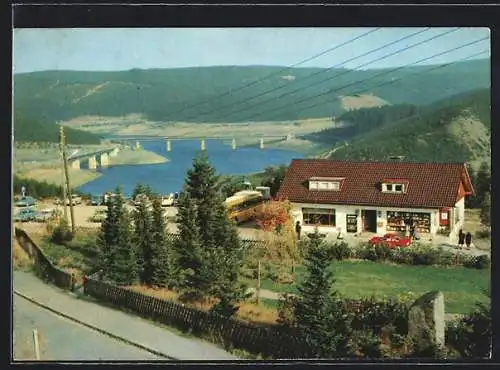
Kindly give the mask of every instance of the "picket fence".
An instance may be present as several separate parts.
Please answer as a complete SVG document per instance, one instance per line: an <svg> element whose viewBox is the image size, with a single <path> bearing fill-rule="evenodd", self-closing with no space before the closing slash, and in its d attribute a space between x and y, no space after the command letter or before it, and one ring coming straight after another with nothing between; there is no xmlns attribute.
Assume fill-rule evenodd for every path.
<svg viewBox="0 0 500 370"><path fill-rule="evenodd" d="M15 235L19 244L34 262L34 264L40 274L41 273L43 278L61 288L68 290L72 290L74 287L75 280L73 275L65 271L54 265L44 253L24 230L15 227Z"/></svg>
<svg viewBox="0 0 500 370"><path fill-rule="evenodd" d="M303 347L294 337L279 329L276 325L270 326L252 324L231 318L226 318L214 313L188 307L176 302L157 298L139 293L89 277L84 286L84 293L100 300L110 303L114 306L128 309L142 316L210 340L227 348L237 348L275 358L300 358Z"/></svg>

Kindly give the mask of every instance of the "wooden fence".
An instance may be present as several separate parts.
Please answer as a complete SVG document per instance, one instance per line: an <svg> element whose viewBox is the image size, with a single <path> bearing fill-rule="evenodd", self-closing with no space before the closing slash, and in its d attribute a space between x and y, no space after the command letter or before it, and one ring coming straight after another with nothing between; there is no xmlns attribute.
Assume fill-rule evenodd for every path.
<svg viewBox="0 0 500 370"><path fill-rule="evenodd" d="M74 287L74 277L69 273L55 266L24 230L15 227L15 236L20 245L27 254L33 259L35 267L42 276L45 279L63 289L72 290Z"/></svg>
<svg viewBox="0 0 500 370"><path fill-rule="evenodd" d="M292 336L283 331L276 325L257 325L230 318L226 318L210 312L188 307L178 303L149 296L91 278L88 278L84 286L85 293L99 300L105 301L115 306L129 309L144 317L156 320L166 325L172 326L184 331L209 339L217 344L221 344L227 347L239 348L252 353L257 353L275 358L300 358L304 346Z"/></svg>

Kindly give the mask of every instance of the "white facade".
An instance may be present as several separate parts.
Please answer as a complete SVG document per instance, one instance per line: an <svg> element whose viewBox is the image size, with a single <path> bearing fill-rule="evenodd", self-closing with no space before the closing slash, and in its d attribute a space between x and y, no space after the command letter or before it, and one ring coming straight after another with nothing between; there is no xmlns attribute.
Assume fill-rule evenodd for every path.
<svg viewBox="0 0 500 370"><path fill-rule="evenodd" d="M316 209L330 209L335 210L335 226L328 226L318 225L319 232L328 233L339 233L337 232L347 233L347 215L357 215L357 233L361 233L363 229L361 213L365 210L371 211L376 211L376 233L382 235L388 232L387 227L387 211L400 212L423 213L430 214L430 234L436 234L440 227L440 209L410 208L379 207L373 206L341 205L302 203L293 203L292 214L295 223L299 221L304 232L310 232L314 231L315 226L304 224L303 208ZM464 197L449 211L450 227L452 233L457 232L464 222Z"/></svg>

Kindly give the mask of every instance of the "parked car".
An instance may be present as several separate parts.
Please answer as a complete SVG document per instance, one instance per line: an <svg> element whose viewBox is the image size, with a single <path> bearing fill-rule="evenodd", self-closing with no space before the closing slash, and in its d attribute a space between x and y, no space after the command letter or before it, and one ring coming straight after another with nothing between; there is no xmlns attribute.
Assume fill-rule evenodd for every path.
<svg viewBox="0 0 500 370"><path fill-rule="evenodd" d="M103 205L104 203L104 199L102 195L92 195L90 200L90 204L94 206Z"/></svg>
<svg viewBox="0 0 500 370"><path fill-rule="evenodd" d="M171 205L175 206L177 205L179 200L179 195L181 195L177 192L175 192L174 195L173 204Z"/></svg>
<svg viewBox="0 0 500 370"><path fill-rule="evenodd" d="M171 193L167 196L163 196L161 202L162 207L164 207L173 206L174 202L174 195L175 194Z"/></svg>
<svg viewBox="0 0 500 370"><path fill-rule="evenodd" d="M99 209L95 211L95 213L90 217L89 217L88 221L91 222L99 223L104 221L106 218L106 210L104 209Z"/></svg>
<svg viewBox="0 0 500 370"><path fill-rule="evenodd" d="M35 220L37 213L35 209L31 208L25 208L21 210L14 217L14 222L26 222Z"/></svg>
<svg viewBox="0 0 500 370"><path fill-rule="evenodd" d="M80 196L76 194L71 194L71 201L72 205L77 205L82 203L82 200ZM66 199L66 205L68 205L70 204L70 200L68 199Z"/></svg>
<svg viewBox="0 0 500 370"><path fill-rule="evenodd" d="M55 210L53 209L44 209L39 211L37 211L35 217L35 221L40 222L45 222L55 218Z"/></svg>
<svg viewBox="0 0 500 370"><path fill-rule="evenodd" d="M395 248L408 247L410 246L412 242L410 238L393 233L388 233L381 237L379 236L374 236L369 240L369 244L373 246L380 245L384 245L391 249Z"/></svg>
<svg viewBox="0 0 500 370"><path fill-rule="evenodd" d="M20 207L30 207L36 205L37 200L34 198L30 196L23 196L25 197L21 197L18 201L15 202L15 206Z"/></svg>

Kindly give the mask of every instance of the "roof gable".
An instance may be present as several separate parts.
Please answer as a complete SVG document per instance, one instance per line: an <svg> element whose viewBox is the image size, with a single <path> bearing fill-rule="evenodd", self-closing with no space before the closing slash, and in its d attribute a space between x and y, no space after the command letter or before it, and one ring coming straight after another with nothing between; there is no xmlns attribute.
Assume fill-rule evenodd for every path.
<svg viewBox="0 0 500 370"><path fill-rule="evenodd" d="M318 159L294 159L288 169L282 184L278 193L278 197L288 199L293 202L310 203L368 205L392 207L435 208L446 206L451 207L455 205L459 186L462 181L466 190L473 189L464 163L430 163L342 161ZM342 188L336 192L316 190L310 191L307 184L311 178L344 178ZM385 193L381 191L380 184L386 180L403 180L408 184L406 191L402 193Z"/></svg>

